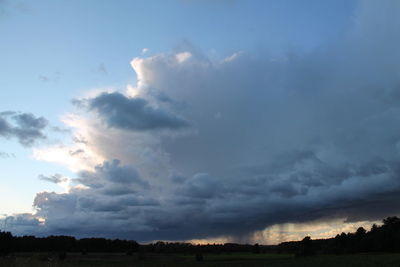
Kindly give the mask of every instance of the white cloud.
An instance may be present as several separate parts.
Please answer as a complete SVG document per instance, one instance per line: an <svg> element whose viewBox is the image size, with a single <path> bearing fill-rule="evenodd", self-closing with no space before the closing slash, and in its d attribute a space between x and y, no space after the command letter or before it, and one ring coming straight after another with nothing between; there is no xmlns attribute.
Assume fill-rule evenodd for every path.
<svg viewBox="0 0 400 267"><path fill-rule="evenodd" d="M236 52L229 56L224 59L223 58L223 62L230 62L235 60L239 58L238 57L242 55L243 53L243 51L238 51L240 52Z"/></svg>
<svg viewBox="0 0 400 267"><path fill-rule="evenodd" d="M182 63L186 61L192 57L192 54L189 52L180 52L182 53L177 53L175 56L177 61L180 63Z"/></svg>

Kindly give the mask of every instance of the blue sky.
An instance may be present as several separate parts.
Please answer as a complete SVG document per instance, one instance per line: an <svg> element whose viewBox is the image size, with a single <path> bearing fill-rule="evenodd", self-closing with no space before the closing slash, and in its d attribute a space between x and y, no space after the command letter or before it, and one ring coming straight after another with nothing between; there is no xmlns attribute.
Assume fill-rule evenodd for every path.
<svg viewBox="0 0 400 267"><path fill-rule="evenodd" d="M80 235L85 230L72 227L61 233L58 227L63 214L54 210L74 210L78 215L84 207L101 218L110 214L96 214L110 206L116 207L114 215L126 208L125 214L134 214L132 205L122 206L128 196L143 204L147 218L126 217L126 222L138 219L143 227L124 233L113 231L102 233L93 228L92 234L116 237L123 235L138 236L144 241L152 238L177 239L193 239L242 236L281 223L302 223L318 219L348 219L349 213L338 209L337 215L325 214L301 218L292 214L279 214L271 207L266 213L281 219L272 219L254 211L254 220L262 221L245 228L232 225L219 232L208 230L214 222L233 215L219 210L221 198L242 197L248 211L256 201L245 198L248 186L263 181L272 199L261 195L258 200L295 209L288 199L304 197L304 207L310 214L323 207L351 200L349 192L357 192L362 199L373 198L379 193L392 193L394 180L388 176L379 192L373 190L376 177L361 185L364 191L357 191L361 169L369 162L383 164L390 170L397 159L396 127L390 128L387 134L377 130L394 124L397 107L386 98L392 97L397 79L396 18L387 11L399 8L395 1L383 1L382 5L369 1L334 0L330 1L307 0L251 1L230 0L112 1L50 1L2 0L0 4L0 111L15 111L14 115L4 115L4 120L18 127L18 115L30 113L35 118L44 117L48 122L45 129L37 128L47 138L39 138L27 146L11 128L0 133L0 170L0 214L29 214L31 222L41 217L37 234L55 233ZM169 207L177 221L169 222L179 227L179 219L188 209L180 210L178 203L191 201L171 197L182 192L182 198L207 199L208 206L192 207L188 210L209 209L211 223L197 234L182 226L182 234L157 232L163 226L153 224L162 217L162 212L151 214L146 205ZM124 172L139 191L117 194L121 188L115 181L126 183ZM38 179L39 174L50 178L54 173L65 177L70 182L66 185ZM327 177L316 190L309 178L299 179L305 173ZM360 222L377 220L379 215L367 213L353 219ZM322 191L328 198L320 202L315 200ZM100 194L92 180L102 181ZM327 193L328 186L344 186ZM242 203L225 209L240 210ZM376 94L384 102L376 104ZM83 215L76 216L77 222L82 222ZM66 201L63 205L55 200L61 198ZM115 228L122 226L120 221L115 221ZM43 199L55 201L44 205ZM72 113L76 117L65 122ZM73 200L80 204L71 208ZM111 191L118 195L110 198ZM42 219L49 223L43 227Z"/></svg>
<svg viewBox="0 0 400 267"><path fill-rule="evenodd" d="M135 79L129 66L129 59L141 54L142 48L150 48L151 53L175 50L191 45L208 55L220 58L241 50L257 53L280 54L289 52L293 47L307 51L320 45L346 30L353 21L354 1L305 1L301 3L296 1L183 1L120 1L116 4L106 1L86 1L82 3L67 1L40 1L2 2L4 9L1 20L2 43L0 48L3 52L1 70L2 74L1 86L8 89L2 91L2 107L13 109L31 109L42 114L49 113L53 120L68 107L68 100L88 88L120 85ZM104 75L99 70L100 64L104 64L109 75ZM43 95L52 100L43 105ZM6 100L11 97L20 99L16 103ZM50 82L44 83L39 77L47 77ZM20 94L30 97L21 98Z"/></svg>

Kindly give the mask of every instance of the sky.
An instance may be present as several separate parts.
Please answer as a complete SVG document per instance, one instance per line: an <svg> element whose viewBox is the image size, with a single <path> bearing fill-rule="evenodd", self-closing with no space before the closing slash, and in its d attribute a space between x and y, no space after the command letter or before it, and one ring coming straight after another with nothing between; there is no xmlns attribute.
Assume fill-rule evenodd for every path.
<svg viewBox="0 0 400 267"><path fill-rule="evenodd" d="M167 240L201 242L256 242L264 244L300 239L306 235L316 238L328 237L363 226L367 228L385 217L399 214L400 170L400 17L400 2L393 0L326 0L285 0L251 1L237 0L100 1L0 0L0 228L18 235L66 235L132 239L144 242Z"/></svg>

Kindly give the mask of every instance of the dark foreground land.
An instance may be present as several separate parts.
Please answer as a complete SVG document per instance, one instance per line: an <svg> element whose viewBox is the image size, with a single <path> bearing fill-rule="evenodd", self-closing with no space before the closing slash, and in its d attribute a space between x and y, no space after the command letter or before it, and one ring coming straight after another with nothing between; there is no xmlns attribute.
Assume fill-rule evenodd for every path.
<svg viewBox="0 0 400 267"><path fill-rule="evenodd" d="M328 267L333 266L370 267L400 267L400 218L395 216L384 219L381 226L373 225L370 232L361 227L354 233L343 233L333 238L312 240L309 236L300 241L284 242L278 245L240 244L231 243L194 245L189 243L159 241L154 243L146 244L140 244L133 240L128 240L97 238L86 238L80 239L70 236L50 236L46 237L24 236L14 236L9 232L0 232L0 267L34 267L38 266L59 267L81 266L86 267L136 266L141 267L179 267L187 266L192 267L201 266L205 267L220 266L246 267L273 266L308 266Z"/></svg>
<svg viewBox="0 0 400 267"><path fill-rule="evenodd" d="M64 267L75 266L79 267L100 266L98 267L113 266L162 267L187 266L192 267L201 266L205 267L220 266L246 267L277 266L320 266L324 267L337 266L343 267L348 266L362 267L377 266L381 267L386 266L400 267L400 254L357 254L335 255L319 255L304 257L296 257L290 254L259 254L243 253L221 254L204 254L203 261L197 261L194 255L151 254L139 256L135 254L129 256L124 254L93 254L83 255L75 253L68 254L64 260L53 258L51 254L41 253L28 253L0 258L0 267L16 267L57 266Z"/></svg>

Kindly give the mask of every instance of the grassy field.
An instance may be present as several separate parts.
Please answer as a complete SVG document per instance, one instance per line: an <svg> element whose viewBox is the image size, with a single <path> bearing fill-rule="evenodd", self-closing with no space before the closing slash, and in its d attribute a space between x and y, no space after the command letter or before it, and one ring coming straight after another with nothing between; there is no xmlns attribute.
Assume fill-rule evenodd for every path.
<svg viewBox="0 0 400 267"><path fill-rule="evenodd" d="M325 255L297 258L292 255L282 254L250 254L239 253L235 254L212 254L214 255L205 254L203 262L197 262L194 255L169 255L147 254L144 259L139 260L137 255L128 256L121 254L91 254L87 255L73 254L68 254L67 258L63 261L49 259L48 254L22 254L12 257L0 258L0 267L33 267L40 266L63 267L78 266L87 267L91 266L96 267L126 266L133 267L181 267L185 266L194 267L201 266L205 267L222 266L242 267L281 266L320 266L324 267L337 266L343 267L347 266L364 267L374 266L381 267L385 266L390 267L400 267L400 254L367 254L345 255Z"/></svg>

